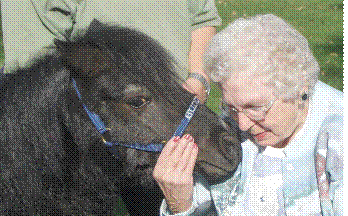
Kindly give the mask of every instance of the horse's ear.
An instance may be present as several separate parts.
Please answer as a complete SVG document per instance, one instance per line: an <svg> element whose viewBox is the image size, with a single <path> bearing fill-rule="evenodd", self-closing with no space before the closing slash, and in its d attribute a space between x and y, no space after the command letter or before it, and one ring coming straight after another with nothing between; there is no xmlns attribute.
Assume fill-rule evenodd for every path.
<svg viewBox="0 0 348 216"><path fill-rule="evenodd" d="M104 70L111 67L111 63L112 63L110 55L106 50L101 48L102 44L97 41L96 36L98 32L103 30L106 26L99 21L94 19L91 23L85 35L77 40L73 42L68 42L57 40L53 41L57 47L59 52L63 58L63 62L66 68L72 70L80 75L87 76L97 76Z"/></svg>
<svg viewBox="0 0 348 216"><path fill-rule="evenodd" d="M64 41L56 39L54 41L55 46L56 46L59 53L63 55L64 54L68 52L69 52L69 51L71 48L71 43Z"/></svg>
<svg viewBox="0 0 348 216"><path fill-rule="evenodd" d="M88 32L98 31L102 28L107 26L99 21L100 20L94 19L91 23L88 28L87 33L88 35Z"/></svg>
<svg viewBox="0 0 348 216"><path fill-rule="evenodd" d="M91 38L93 32L97 32L98 31L104 27L107 25L105 25L96 19L94 19L91 23L87 30L85 36L84 34L84 38ZM60 40L56 39L55 38L54 43L58 49L60 53L68 53L72 46L72 43L70 42Z"/></svg>
<svg viewBox="0 0 348 216"><path fill-rule="evenodd" d="M108 53L104 51L91 41L85 41L81 40L74 42L68 42L60 41L56 40L55 43L61 55L64 66L71 71L80 76L97 76L101 74L101 72L111 67L111 63L110 58Z"/></svg>

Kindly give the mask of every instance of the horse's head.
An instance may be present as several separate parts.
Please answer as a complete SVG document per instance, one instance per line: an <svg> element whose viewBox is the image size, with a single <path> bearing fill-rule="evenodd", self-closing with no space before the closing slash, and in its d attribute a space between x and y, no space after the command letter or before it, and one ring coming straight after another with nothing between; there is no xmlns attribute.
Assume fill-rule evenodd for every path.
<svg viewBox="0 0 348 216"><path fill-rule="evenodd" d="M76 82L82 97L82 101L90 111L97 113L105 124L110 130L103 135L104 139L111 142L126 143L139 143L146 146L152 143L165 145L166 141L170 139L184 116L194 96L182 88L182 81L176 73L179 69L167 51L156 42L147 36L134 30L113 26L104 26L95 20L85 36L74 42L66 42L56 41L56 45L60 48L66 68L70 70L72 76ZM230 175L237 167L241 159L241 151L237 134L229 134L223 126L218 117L204 105L200 105L185 133L191 133L199 147L199 152L196 169L212 182L216 182ZM123 172L128 176L146 185L153 184L152 171L158 157L159 153L151 153L123 147L117 147L119 160L126 161ZM98 140L98 145L102 144L101 137L95 129L87 135ZM71 90L71 97L77 100L76 90ZM80 114L85 116L85 110L79 109ZM84 139L81 134L80 140Z"/></svg>

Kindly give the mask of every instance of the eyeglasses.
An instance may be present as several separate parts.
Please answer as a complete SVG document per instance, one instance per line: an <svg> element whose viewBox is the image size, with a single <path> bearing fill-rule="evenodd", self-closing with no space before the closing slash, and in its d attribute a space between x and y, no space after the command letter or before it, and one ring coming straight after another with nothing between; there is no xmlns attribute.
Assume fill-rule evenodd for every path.
<svg viewBox="0 0 348 216"><path fill-rule="evenodd" d="M253 107L239 110L233 106L231 105L229 105L223 101L222 104L222 109L225 111L229 111L232 116L233 117L237 117L238 113L241 112L246 115L249 119L257 121L260 121L264 119L267 113L273 105L274 103L277 99L273 99L266 105L258 107Z"/></svg>

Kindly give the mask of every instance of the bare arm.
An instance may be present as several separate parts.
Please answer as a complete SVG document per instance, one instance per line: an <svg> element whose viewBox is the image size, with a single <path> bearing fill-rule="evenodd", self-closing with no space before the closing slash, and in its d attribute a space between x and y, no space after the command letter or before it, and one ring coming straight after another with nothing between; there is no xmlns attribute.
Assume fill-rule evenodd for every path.
<svg viewBox="0 0 348 216"><path fill-rule="evenodd" d="M203 57L204 53L212 38L216 33L216 28L212 26L207 26L194 30L191 34L191 48L189 54L189 67L190 73L198 73L204 76L207 81L210 82L209 75L205 74L203 67ZM207 97L205 92L205 88L201 82L193 78L188 78L184 86L186 88L191 92L197 95L201 101L205 101Z"/></svg>
<svg viewBox="0 0 348 216"><path fill-rule="evenodd" d="M203 56L205 51L211 40L216 33L216 28L212 26L209 26L201 28L194 30L191 34L191 47L189 55L189 68L191 73L198 73L202 74L209 82L209 76L204 73L203 68Z"/></svg>

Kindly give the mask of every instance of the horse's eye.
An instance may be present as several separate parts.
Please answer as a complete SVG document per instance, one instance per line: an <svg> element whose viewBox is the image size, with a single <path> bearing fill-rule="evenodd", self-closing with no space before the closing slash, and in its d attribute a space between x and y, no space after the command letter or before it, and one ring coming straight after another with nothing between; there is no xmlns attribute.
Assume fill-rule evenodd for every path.
<svg viewBox="0 0 348 216"><path fill-rule="evenodd" d="M132 107L136 109L138 109L142 107L146 104L150 102L150 99L148 98L143 97L139 96L138 97L134 97L128 100L127 103L128 104Z"/></svg>

